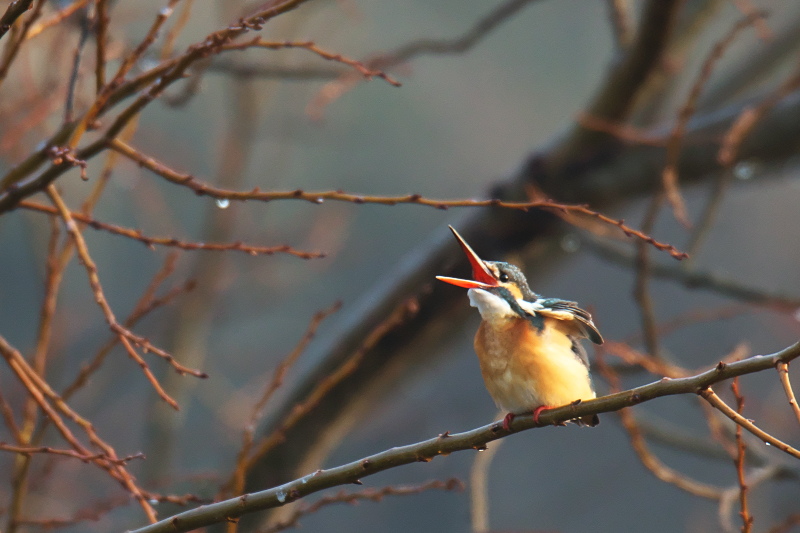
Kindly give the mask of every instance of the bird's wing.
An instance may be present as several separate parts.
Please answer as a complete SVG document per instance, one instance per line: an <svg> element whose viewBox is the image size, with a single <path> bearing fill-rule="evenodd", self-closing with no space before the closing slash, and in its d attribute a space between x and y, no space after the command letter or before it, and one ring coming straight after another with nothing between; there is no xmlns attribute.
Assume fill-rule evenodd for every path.
<svg viewBox="0 0 800 533"><path fill-rule="evenodd" d="M584 336L596 344L603 344L603 339L597 328L594 324L590 313L578 307L576 302L567 301L554 298L539 299L534 302L520 302L520 306L526 311L533 314L537 313L543 316L566 321L574 320L578 322L580 329Z"/></svg>

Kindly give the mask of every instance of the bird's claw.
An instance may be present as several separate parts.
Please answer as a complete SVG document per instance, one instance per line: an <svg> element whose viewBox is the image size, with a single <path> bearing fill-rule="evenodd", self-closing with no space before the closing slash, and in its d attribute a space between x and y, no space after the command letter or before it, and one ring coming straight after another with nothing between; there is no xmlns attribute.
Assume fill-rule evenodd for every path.
<svg viewBox="0 0 800 533"><path fill-rule="evenodd" d="M539 422L539 417L542 412L553 407L550 406L544 405L536 408L533 412L533 418L534 422L538 424Z"/></svg>
<svg viewBox="0 0 800 533"><path fill-rule="evenodd" d="M503 421L503 429L507 431L511 431L510 427L510 423L514 420L515 416L514 413L509 412L504 418Z"/></svg>

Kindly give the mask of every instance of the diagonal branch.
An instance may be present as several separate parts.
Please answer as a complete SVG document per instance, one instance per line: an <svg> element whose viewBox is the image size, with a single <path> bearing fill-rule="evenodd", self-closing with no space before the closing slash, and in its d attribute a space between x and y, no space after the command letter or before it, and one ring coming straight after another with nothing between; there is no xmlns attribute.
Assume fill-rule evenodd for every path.
<svg viewBox="0 0 800 533"><path fill-rule="evenodd" d="M679 188L677 166L680 155L682 141L688 122L695 111L697 102L705 85L710 77L715 66L739 34L747 28L761 20L765 16L763 12L754 11L736 23L723 38L716 43L704 61L699 75L691 89L689 96L679 112L677 122L673 129L667 144L667 151L666 162L662 175L666 196L672 207L675 218L687 228L691 226L687 209Z"/></svg>
<svg viewBox="0 0 800 533"><path fill-rule="evenodd" d="M161 398L177 410L179 405L166 393L150 370L148 365L135 349L134 344L152 352L168 361L180 374L188 373L201 378L208 377L204 373L182 366L168 353L154 346L146 339L136 335L122 325L118 323L114 314L104 295L95 264L89 254L88 249L79 228L71 216L71 212L61 198L54 185L49 185L47 191L48 195L55 206L58 210L71 237L74 241L77 252L86 269L95 299L101 309L110 328L119 338L129 355L141 367L143 372Z"/></svg>
<svg viewBox="0 0 800 533"><path fill-rule="evenodd" d="M31 7L33 0L12 0L5 12L0 19L0 39L5 35L17 19L21 16Z"/></svg>
<svg viewBox="0 0 800 533"><path fill-rule="evenodd" d="M789 377L788 370L789 366L788 363L781 363L777 365L777 370L783 387L790 405L799 423L800 423L800 408L794 394Z"/></svg>
<svg viewBox="0 0 800 533"><path fill-rule="evenodd" d="M315 314L301 339L292 351L280 362L275 370L272 381L268 385L259 399L253 407L242 438L242 445L237 456L235 469L230 484L230 491L224 490L228 487L221 489L221 494L231 493L238 494L242 493L244 489L245 477L249 455L253 445L256 428L265 407L273 395L281 386L289 370L303 352L314 337L319 326L326 318L335 313L341 308L341 301L337 301L334 305Z"/></svg>
<svg viewBox="0 0 800 533"><path fill-rule="evenodd" d="M382 471L417 462L427 462L440 455L446 456L453 452L484 447L487 443L520 431L557 424L589 415L615 411L661 397L680 394L703 394L712 385L734 377L770 369L779 363L788 362L800 356L800 341L792 346L772 355L756 356L726 365L721 365L695 376L672 380L664 379L654 383L592 400L544 411L536 423L531 415L515 417L510 431L504 431L500 421L466 432L452 435L445 433L436 438L414 444L393 448L351 463L314 473L273 488L197 508L136 530L130 533L180 533L238 518L242 515L271 508L279 507L325 489L341 485L356 483L362 478Z"/></svg>
<svg viewBox="0 0 800 533"><path fill-rule="evenodd" d="M796 458L800 459L800 451L792 447L757 427L749 420L742 416L730 407L709 388L707 388L699 392L700 395L716 408L736 423L769 445L773 446ZM786 361L780 360L776 360L775 365L779 364Z"/></svg>

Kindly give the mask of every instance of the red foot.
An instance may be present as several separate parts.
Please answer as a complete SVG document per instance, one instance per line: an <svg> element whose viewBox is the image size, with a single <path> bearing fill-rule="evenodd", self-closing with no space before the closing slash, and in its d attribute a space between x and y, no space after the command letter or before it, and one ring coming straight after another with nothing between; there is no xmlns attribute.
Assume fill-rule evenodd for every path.
<svg viewBox="0 0 800 533"><path fill-rule="evenodd" d="M539 417L543 410L553 409L552 408L551 406L544 405L536 408L533 412L533 419L535 423L539 423Z"/></svg>
<svg viewBox="0 0 800 533"><path fill-rule="evenodd" d="M515 414L510 412L504 417L503 422L503 429L507 431L510 431L510 424L513 420L515 418Z"/></svg>

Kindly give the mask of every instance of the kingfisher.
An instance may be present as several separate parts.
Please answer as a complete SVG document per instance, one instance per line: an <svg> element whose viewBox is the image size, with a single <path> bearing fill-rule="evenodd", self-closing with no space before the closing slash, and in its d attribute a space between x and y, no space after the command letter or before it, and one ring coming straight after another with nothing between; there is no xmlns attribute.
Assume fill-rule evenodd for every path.
<svg viewBox="0 0 800 533"><path fill-rule="evenodd" d="M515 415L531 412L537 424L542 411L596 397L589 371L588 356L580 341L585 338L598 345L604 341L588 312L582 309L574 302L553 298L543 298L532 291L520 269L506 262L482 260L451 225L452 231L471 264L474 280L437 276L439 280L467 289L471 306L479 310L482 320L474 341L474 348L479 360L482 375L488 391L498 407L508 412L503 421L503 428L508 431ZM573 421L581 425L596 426L600 420L595 413Z"/></svg>

